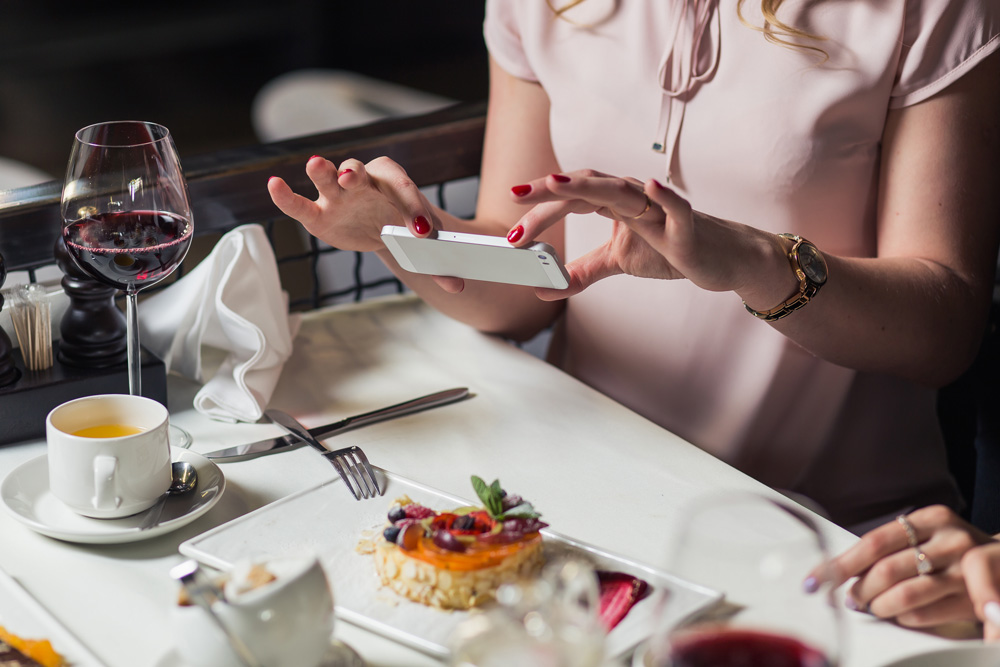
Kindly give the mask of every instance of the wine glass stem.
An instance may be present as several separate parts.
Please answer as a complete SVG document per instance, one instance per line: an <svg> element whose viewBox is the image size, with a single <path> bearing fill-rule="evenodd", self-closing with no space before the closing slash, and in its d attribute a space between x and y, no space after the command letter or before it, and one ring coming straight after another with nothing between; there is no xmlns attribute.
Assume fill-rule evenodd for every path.
<svg viewBox="0 0 1000 667"><path fill-rule="evenodd" d="M134 395L141 395L141 367L137 313L137 292L127 291L126 296L127 357L129 381L129 394Z"/></svg>

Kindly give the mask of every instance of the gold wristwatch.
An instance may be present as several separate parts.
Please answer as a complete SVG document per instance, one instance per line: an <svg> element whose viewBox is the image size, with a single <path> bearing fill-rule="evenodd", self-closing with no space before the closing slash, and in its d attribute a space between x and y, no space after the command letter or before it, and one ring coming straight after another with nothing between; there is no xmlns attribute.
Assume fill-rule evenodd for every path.
<svg viewBox="0 0 1000 667"><path fill-rule="evenodd" d="M774 308L767 311L756 311L744 302L743 303L747 311L754 316L765 321L771 322L779 320L804 306L817 294L828 278L828 271L826 261L814 244L796 235L784 233L778 236L792 241L793 245L788 254L788 259L795 274L800 283L799 290L788 299Z"/></svg>

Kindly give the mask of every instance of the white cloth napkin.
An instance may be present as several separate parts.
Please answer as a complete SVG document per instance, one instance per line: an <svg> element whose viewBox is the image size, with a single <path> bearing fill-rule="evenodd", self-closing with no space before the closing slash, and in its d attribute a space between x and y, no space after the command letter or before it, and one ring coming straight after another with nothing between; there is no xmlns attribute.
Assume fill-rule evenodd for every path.
<svg viewBox="0 0 1000 667"><path fill-rule="evenodd" d="M229 352L222 364L196 395L193 406L200 412L217 420L254 422L260 419L278 381L283 365L292 352L292 342L299 326L299 316L288 314L288 295L282 291L274 253L262 227L254 224L241 226L223 236L207 258L174 284L143 301L139 310L140 332L143 346L163 360L168 369L199 382L203 381L202 345Z"/></svg>

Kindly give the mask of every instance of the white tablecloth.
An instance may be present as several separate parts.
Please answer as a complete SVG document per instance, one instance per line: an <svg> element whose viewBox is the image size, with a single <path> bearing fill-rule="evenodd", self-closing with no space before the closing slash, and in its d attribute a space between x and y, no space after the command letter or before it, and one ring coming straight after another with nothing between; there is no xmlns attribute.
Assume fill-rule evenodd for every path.
<svg viewBox="0 0 1000 667"><path fill-rule="evenodd" d="M671 534L687 504L701 495L728 488L772 493L762 485L517 348L447 319L411 297L398 297L307 314L271 404L312 426L447 388L467 385L476 397L456 404L353 431L330 442L361 445L373 463L451 494L469 497L469 474L503 480L544 511L545 519L560 533L653 565L663 564ZM329 478L331 471L308 447L290 452L221 466L229 482L225 495L209 513L176 532L134 544L89 546L57 541L34 533L5 513L0 513L0 567L19 581L51 614L111 667L178 667L180 663L167 628L167 613L178 592L167 572L183 559L176 550L181 542L247 512ZM881 623L863 614L848 613L848 642L842 664L852 667L884 665L899 657L948 645L950 640ZM171 377L170 406L174 421L194 434L193 451L206 452L279 434L277 426L215 423L190 408L196 385ZM435 665L433 659L340 621L335 634L356 648L371 665ZM0 474L46 451L41 441L0 448ZM856 538L828 522L822 522L835 551L848 546Z"/></svg>

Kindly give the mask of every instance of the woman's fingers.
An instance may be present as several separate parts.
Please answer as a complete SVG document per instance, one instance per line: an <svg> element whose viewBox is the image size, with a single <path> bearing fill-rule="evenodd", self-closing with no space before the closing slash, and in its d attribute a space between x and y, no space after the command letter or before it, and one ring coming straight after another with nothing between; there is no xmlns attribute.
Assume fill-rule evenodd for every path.
<svg viewBox="0 0 1000 667"><path fill-rule="evenodd" d="M319 156L314 156L307 161L305 170L307 175L317 188L321 196L329 197L339 195L340 189L338 182L338 172L336 166L328 160Z"/></svg>
<svg viewBox="0 0 1000 667"><path fill-rule="evenodd" d="M272 200L282 213L298 221L307 227L313 224L321 214L320 206L315 202L292 191L285 181L279 177L272 177L268 180L267 187Z"/></svg>
<svg viewBox="0 0 1000 667"><path fill-rule="evenodd" d="M967 552L962 559L961 568L976 615L984 624L984 638L989 641L1000 641L1000 542L990 542Z"/></svg>
<svg viewBox="0 0 1000 667"><path fill-rule="evenodd" d="M508 241L515 246L521 247L531 244L543 232L564 218L569 213L579 212L573 202L559 200L541 203L529 210L507 234Z"/></svg>
<svg viewBox="0 0 1000 667"><path fill-rule="evenodd" d="M389 158L381 157L373 160L363 167L375 186L399 211L408 228L415 236L424 237L430 234L433 229L433 216L426 200L401 166Z"/></svg>
<svg viewBox="0 0 1000 667"><path fill-rule="evenodd" d="M871 598L862 593L851 592L851 597L862 604L874 615L881 618L898 618L904 615L909 615L911 625L920 622L925 626L958 619L953 615L944 619L945 613L952 613L951 609L957 610L964 614L963 618L967 619L971 617L971 603L967 603L964 607L957 606L952 602L942 605L942 601L952 597L964 595L965 583L957 567L950 567L946 570L929 576L908 576L878 591L877 597Z"/></svg>
<svg viewBox="0 0 1000 667"><path fill-rule="evenodd" d="M902 625L915 628L927 628L962 621L971 621L974 617L972 605L963 588L958 591L923 606L916 607L912 610L894 615L895 620Z"/></svg>
<svg viewBox="0 0 1000 667"><path fill-rule="evenodd" d="M882 559L907 547L908 543L906 535L901 526L894 521L885 524L868 532L854 545L832 560L829 567L816 568L810 575L820 582L831 581L834 587L838 587L849 579L862 574Z"/></svg>
<svg viewBox="0 0 1000 667"><path fill-rule="evenodd" d="M534 205L509 232L508 239L516 245L525 245L568 214L597 212L612 219L629 220L645 216L651 209L650 201L642 191L642 183L635 179L612 176L592 170L582 170L565 174L551 174L544 178L512 187L513 199L523 204ZM662 218L662 213L654 212L654 217Z"/></svg>
<svg viewBox="0 0 1000 667"><path fill-rule="evenodd" d="M563 290L544 288L535 288L536 297L546 301L553 301L567 298L580 292L599 280L623 272L611 248L610 241L566 265L566 270L570 277L569 287Z"/></svg>

